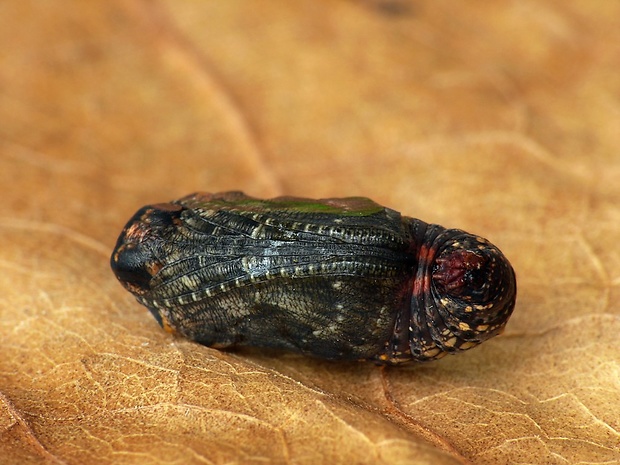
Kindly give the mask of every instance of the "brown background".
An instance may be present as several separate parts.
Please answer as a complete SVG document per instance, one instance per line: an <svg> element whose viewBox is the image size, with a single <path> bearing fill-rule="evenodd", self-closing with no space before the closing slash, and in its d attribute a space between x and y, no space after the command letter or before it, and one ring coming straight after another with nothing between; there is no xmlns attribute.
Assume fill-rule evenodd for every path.
<svg viewBox="0 0 620 465"><path fill-rule="evenodd" d="M393 464L616 463L620 458L620 26L620 3L613 1L400 1L396 0L270 1L146 1L66 2L7 0L0 2L0 446L0 463L117 464L131 463L346 464ZM222 353L167 335L117 282L108 267L108 256L125 221L143 204L173 199L197 190L215 191L240 189L259 198L285 194L313 197L363 195L410 215L487 236L511 258L520 280L518 305L505 334L468 353L429 364L382 371L369 364L334 364L288 354Z"/></svg>

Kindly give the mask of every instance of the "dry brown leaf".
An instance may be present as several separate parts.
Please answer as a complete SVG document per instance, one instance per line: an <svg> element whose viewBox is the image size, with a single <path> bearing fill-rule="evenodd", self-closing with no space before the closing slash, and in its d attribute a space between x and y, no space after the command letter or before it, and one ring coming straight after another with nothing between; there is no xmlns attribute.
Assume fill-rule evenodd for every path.
<svg viewBox="0 0 620 465"><path fill-rule="evenodd" d="M76 464L171 463L380 464L608 464L620 462L620 152L620 5L616 2L472 2L383 0L174 2L169 1L45 2L6 0L0 4L0 174L3 199L0 220L0 462ZM259 197L287 194L314 197L365 195L409 215L482 234L500 246L511 259L519 277L518 306L505 334L466 354L425 365L383 370L371 365L327 363L290 354L222 353L167 335L118 283L108 268L108 256L125 221L143 204L175 198L196 190L218 191L238 188Z"/></svg>

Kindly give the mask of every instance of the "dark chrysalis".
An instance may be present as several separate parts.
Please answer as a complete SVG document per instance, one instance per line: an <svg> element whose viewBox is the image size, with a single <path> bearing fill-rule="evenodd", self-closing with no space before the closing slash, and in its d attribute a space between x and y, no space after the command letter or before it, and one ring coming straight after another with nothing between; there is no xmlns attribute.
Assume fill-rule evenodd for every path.
<svg viewBox="0 0 620 465"><path fill-rule="evenodd" d="M162 327L208 346L222 348L240 345L283 349L332 360L369 360L382 365L431 360L473 347L501 332L515 307L516 285L514 270L499 249L481 237L407 217L364 198L323 199L317 200L289 197L259 200L235 191L215 194L196 193L172 202L145 206L130 219L122 232L111 257L111 267L122 285L150 310Z"/></svg>

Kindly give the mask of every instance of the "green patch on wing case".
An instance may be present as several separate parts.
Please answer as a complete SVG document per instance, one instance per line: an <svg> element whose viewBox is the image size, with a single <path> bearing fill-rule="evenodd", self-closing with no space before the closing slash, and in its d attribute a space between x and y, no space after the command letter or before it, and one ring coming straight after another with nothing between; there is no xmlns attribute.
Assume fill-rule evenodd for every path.
<svg viewBox="0 0 620 465"><path fill-rule="evenodd" d="M217 207L240 211L253 211L257 212L274 211L297 213L319 213L348 216L367 216L381 211L385 208L366 197L353 197L338 199L323 199L319 200L291 197L280 197L268 200L256 199L239 192L227 192L223 194L203 194L196 199L196 205L206 204L211 208Z"/></svg>

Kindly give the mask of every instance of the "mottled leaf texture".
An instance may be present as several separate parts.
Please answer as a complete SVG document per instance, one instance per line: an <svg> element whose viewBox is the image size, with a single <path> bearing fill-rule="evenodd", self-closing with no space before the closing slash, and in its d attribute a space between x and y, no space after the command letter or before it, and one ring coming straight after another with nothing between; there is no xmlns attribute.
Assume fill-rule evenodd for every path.
<svg viewBox="0 0 620 465"><path fill-rule="evenodd" d="M0 186L0 464L611 464L620 462L620 124L620 4L611 1L477 2L382 0L173 2L169 1L49 2L6 0L0 3ZM109 269L109 255L126 220L142 205L163 202L197 191L216 192L238 189L259 198L287 195L316 198L367 196L406 215L485 236L503 251L516 269L519 291L515 311L503 334L461 355L426 364L381 368L368 363L321 361L296 354L252 350L218 351L165 333L143 307L123 289Z"/></svg>

